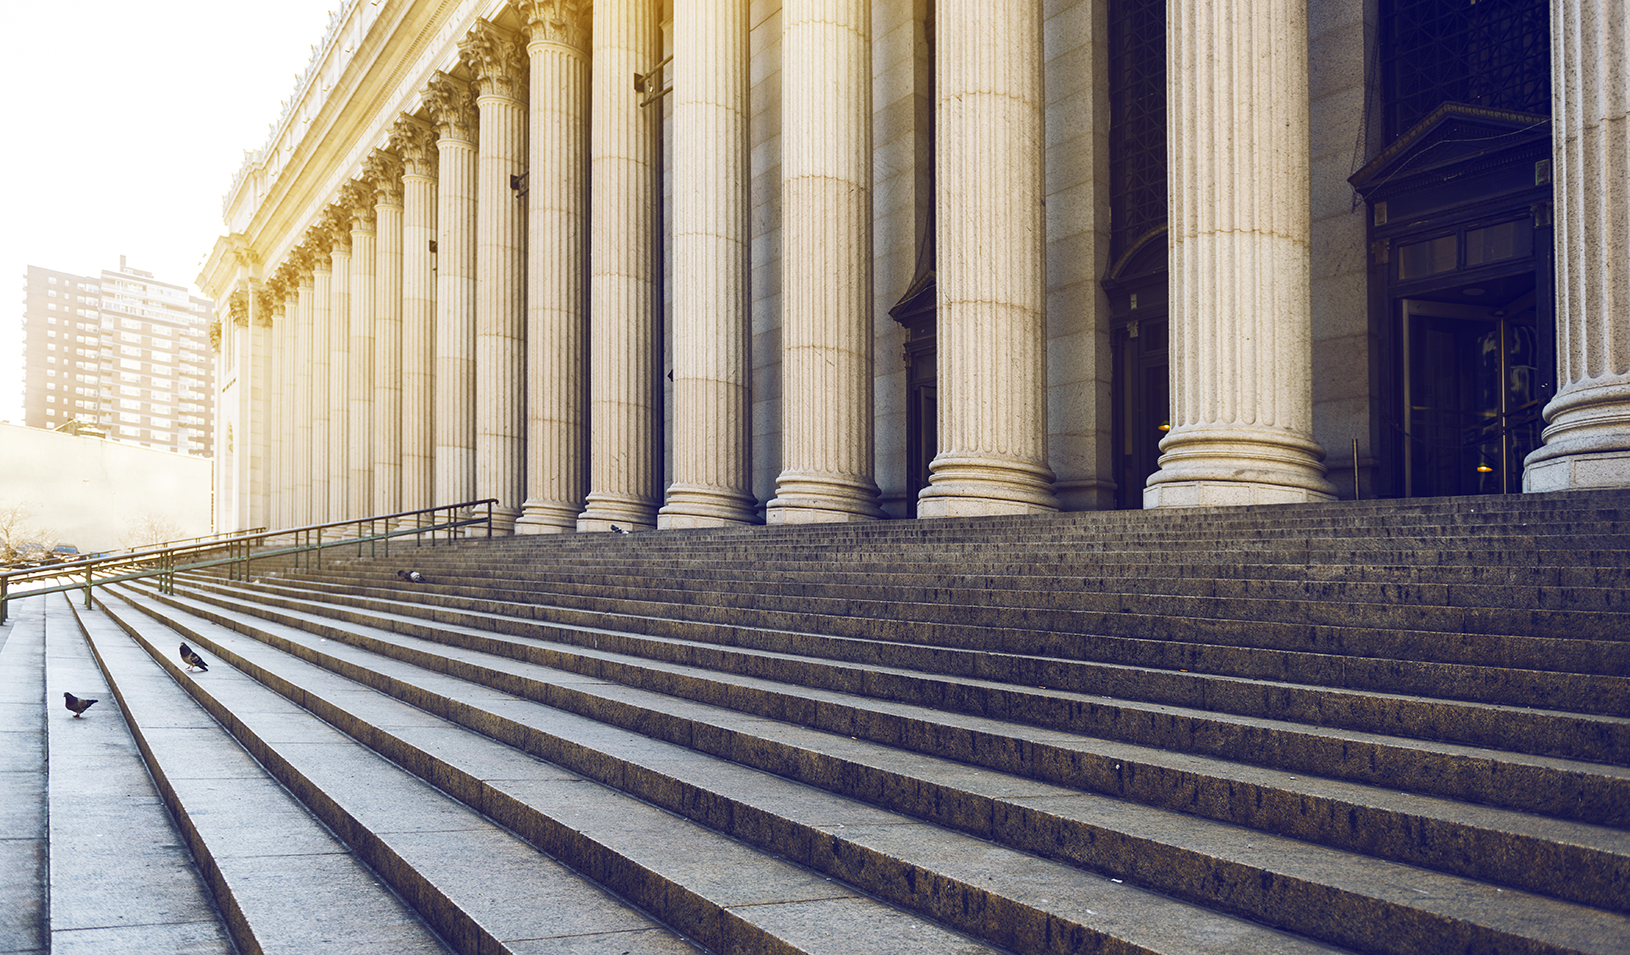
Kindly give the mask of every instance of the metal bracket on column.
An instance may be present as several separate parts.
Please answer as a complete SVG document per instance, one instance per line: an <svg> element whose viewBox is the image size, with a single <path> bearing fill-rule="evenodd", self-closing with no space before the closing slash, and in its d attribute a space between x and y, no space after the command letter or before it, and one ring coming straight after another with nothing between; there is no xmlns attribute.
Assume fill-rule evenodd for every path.
<svg viewBox="0 0 1630 955"><path fill-rule="evenodd" d="M654 69L648 73L634 73L634 88L636 92L644 94L638 105L642 108L658 100L672 91L672 85L664 85L664 71L674 58L670 56L658 63Z"/></svg>
<svg viewBox="0 0 1630 955"><path fill-rule="evenodd" d="M528 193L528 183L529 171L516 174L512 174L509 178L510 188L517 193L517 198L525 198Z"/></svg>

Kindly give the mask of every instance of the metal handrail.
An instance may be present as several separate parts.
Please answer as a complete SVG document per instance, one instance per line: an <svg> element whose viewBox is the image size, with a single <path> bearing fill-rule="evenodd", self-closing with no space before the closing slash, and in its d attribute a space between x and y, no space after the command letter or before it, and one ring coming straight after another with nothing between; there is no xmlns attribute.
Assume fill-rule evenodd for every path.
<svg viewBox="0 0 1630 955"><path fill-rule="evenodd" d="M94 558L39 568L0 573L0 623L6 622L9 600L80 589L85 591L85 607L91 608L94 586L158 576L161 592L173 593L175 572L230 565L232 580L247 580L252 560L289 555L306 555L305 569L312 570L313 553L318 571L322 567L322 551L355 544L359 558L367 546L371 556L378 556L377 544L384 541L384 556L389 556L389 539L414 535L417 546L428 533L432 547L443 530L450 542L459 528L485 524L488 538L492 537L492 508L498 499L488 499L262 532ZM11 594L11 583L82 575L84 580ZM278 549L254 551L255 543L289 537L292 545ZM324 539L329 529L355 526L356 536ZM181 562L177 559L224 550L228 556ZM140 568L122 573L107 573L122 564ZM485 516L473 516L474 509L485 506ZM436 514L447 511L448 519L438 522ZM407 518L413 518L412 526L402 526Z"/></svg>

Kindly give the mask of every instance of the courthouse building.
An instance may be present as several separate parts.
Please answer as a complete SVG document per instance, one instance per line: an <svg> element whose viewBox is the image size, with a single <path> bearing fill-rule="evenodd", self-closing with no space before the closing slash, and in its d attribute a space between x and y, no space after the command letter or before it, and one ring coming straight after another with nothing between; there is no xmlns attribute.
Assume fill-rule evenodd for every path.
<svg viewBox="0 0 1630 955"><path fill-rule="evenodd" d="M219 305L219 526L294 525L494 497L502 527L519 533L934 516L1491 493L1630 485L1630 192L1625 0L711 0L352 0L341 5L264 145L250 153L224 201L226 228L198 281Z"/></svg>

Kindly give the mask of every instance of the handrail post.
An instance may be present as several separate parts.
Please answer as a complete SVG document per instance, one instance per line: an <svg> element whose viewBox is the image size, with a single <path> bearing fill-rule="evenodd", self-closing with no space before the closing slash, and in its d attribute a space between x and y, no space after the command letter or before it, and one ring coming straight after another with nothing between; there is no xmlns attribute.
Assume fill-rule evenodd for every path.
<svg viewBox="0 0 1630 955"><path fill-rule="evenodd" d="M85 576L86 584L85 589L85 609L89 610L93 608L92 593L92 568L88 564L85 569Z"/></svg>
<svg viewBox="0 0 1630 955"><path fill-rule="evenodd" d="M486 537L490 540L492 533L493 501L489 500L486 506L486 512L487 530Z"/></svg>
<svg viewBox="0 0 1630 955"><path fill-rule="evenodd" d="M8 591L9 583L9 577L5 575L0 575L0 625L6 621L9 601Z"/></svg>

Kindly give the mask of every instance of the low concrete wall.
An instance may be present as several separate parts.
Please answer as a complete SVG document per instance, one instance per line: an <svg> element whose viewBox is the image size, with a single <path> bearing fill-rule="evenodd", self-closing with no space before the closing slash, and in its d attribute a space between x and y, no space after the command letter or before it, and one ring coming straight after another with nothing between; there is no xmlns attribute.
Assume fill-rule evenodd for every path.
<svg viewBox="0 0 1630 955"><path fill-rule="evenodd" d="M54 534L57 542L76 545L82 553L116 549L131 524L149 518L173 524L178 538L211 534L212 461L205 458L9 424L0 424L0 506L25 503L38 504L28 524Z"/></svg>

